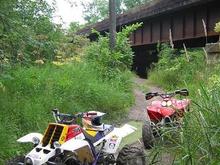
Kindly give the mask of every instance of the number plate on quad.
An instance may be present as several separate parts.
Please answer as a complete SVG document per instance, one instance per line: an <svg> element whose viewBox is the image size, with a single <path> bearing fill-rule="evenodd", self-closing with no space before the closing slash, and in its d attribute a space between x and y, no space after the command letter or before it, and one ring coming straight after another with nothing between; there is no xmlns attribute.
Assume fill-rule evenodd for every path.
<svg viewBox="0 0 220 165"><path fill-rule="evenodd" d="M108 139L105 144L103 151L107 153L111 153L112 154L116 152L118 147L119 147L120 141L121 143L122 138L115 135L112 135L114 136L110 136L112 137Z"/></svg>

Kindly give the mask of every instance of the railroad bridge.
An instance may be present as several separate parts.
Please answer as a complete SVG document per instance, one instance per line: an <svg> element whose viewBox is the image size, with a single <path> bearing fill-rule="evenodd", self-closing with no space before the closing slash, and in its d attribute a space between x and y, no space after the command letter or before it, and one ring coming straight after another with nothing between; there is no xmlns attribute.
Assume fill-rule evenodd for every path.
<svg viewBox="0 0 220 165"><path fill-rule="evenodd" d="M168 42L172 40L176 48L183 48L183 43L188 47L203 47L207 43L213 42L217 42L219 38L218 34L214 32L215 23L220 22L220 0L155 0L150 3L145 5L140 6L123 14L117 16L117 31L120 31L125 25L129 25L138 22L143 22L142 27L135 31L130 37L132 48L135 54L133 62L133 69L141 75L145 75L147 68L149 68L151 63L157 61L157 57L156 46L158 42ZM92 40L96 38L96 36L90 32L92 28L98 30L102 35L109 31L109 19L102 20L103 21L87 27L79 31L80 34L88 34L90 39Z"/></svg>

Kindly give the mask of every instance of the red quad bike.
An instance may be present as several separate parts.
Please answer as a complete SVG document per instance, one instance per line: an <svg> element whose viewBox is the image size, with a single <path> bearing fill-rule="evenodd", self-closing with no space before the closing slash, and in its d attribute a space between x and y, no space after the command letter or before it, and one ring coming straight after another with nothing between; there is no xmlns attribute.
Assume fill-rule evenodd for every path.
<svg viewBox="0 0 220 165"><path fill-rule="evenodd" d="M144 144L144 146L148 149L152 148L153 146L154 141L154 137L159 136L160 136L160 132L161 128L170 126L172 127L176 127L181 125L181 122L183 118L186 111L189 111L189 107L190 101L189 99L179 99L179 100L174 98L175 95L185 96L185 97L189 95L189 93L187 89L183 89L181 90L177 90L171 93L157 93L159 92L153 93L147 93L145 97L147 101L148 100L149 100L156 96L160 96L162 99L154 101L152 101L151 105L147 106L147 113L149 117L150 121L145 121L145 122L142 128L142 136Z"/></svg>

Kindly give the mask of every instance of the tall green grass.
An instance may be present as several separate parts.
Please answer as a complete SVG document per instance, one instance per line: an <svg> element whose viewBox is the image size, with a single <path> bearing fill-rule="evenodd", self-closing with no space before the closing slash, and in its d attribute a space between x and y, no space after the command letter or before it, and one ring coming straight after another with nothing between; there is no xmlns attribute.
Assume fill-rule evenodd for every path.
<svg viewBox="0 0 220 165"><path fill-rule="evenodd" d="M168 152L172 153L174 159L173 164L191 165L204 164L216 165L220 163L220 74L219 72L220 64L207 65L205 61L204 54L200 49L189 50L189 61L186 57L184 52L180 50L173 50L165 45L160 53L160 60L156 67L150 72L150 80L168 90L173 90L185 87L189 89L190 95L190 99L192 100L191 107L191 111L185 115L182 127L177 130L173 128L162 135L162 141L158 143L154 153L158 153ZM168 145L164 144L164 139L168 139L172 144ZM171 132L176 132L174 137Z"/></svg>
<svg viewBox="0 0 220 165"><path fill-rule="evenodd" d="M128 38L129 34L141 26L141 24L134 24L123 29L121 32L117 33L115 50L111 51L109 47L109 38L99 35L97 42L90 43L85 50L81 49L84 39L79 37L79 43L75 43L80 52L79 56L74 56L75 63L70 64L57 67L49 64L41 66L23 67L12 68L13 70L8 71L0 75L0 132L0 163L15 154L19 154L24 152L26 147L20 150L21 146L16 143L16 139L29 132L43 132L46 127L48 122L53 121L51 113L52 108L58 108L63 112L73 113L92 110L102 111L107 113L106 120L113 122L126 116L126 112L133 102L131 75L129 69L131 65L133 53ZM64 57L69 56L68 46L61 50L60 55ZM61 64L59 61L55 64ZM63 58L61 61L65 61Z"/></svg>
<svg viewBox="0 0 220 165"><path fill-rule="evenodd" d="M183 87L187 85L190 85L196 83L197 85L199 81L203 80L203 74L206 68L205 67L205 57L204 53L202 49L189 49L188 52L188 57L186 57L186 53L182 50L178 50L172 49L168 46L170 45L162 44L159 55L159 62L155 64L155 68L151 70L149 74L149 79L153 81L156 84L166 89L171 89Z"/></svg>
<svg viewBox="0 0 220 165"><path fill-rule="evenodd" d="M75 63L62 66L45 65L40 67L34 66L27 68L19 67L0 78L0 141L0 164L6 159L16 154L20 154L24 152L26 145L20 145L16 143L16 139L30 132L38 132L43 133L49 122L54 122L50 109L59 108L61 112L73 113L94 110L102 111L107 113L106 120L115 119L113 121L122 118L133 102L133 98L131 90L131 73L127 71L122 72L116 77L109 80L103 80L100 74L89 65L85 63Z"/></svg>

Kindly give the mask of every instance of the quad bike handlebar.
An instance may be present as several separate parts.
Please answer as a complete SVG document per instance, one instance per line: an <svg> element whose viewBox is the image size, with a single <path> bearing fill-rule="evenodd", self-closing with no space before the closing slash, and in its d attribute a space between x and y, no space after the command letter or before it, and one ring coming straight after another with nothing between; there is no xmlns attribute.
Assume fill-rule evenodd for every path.
<svg viewBox="0 0 220 165"><path fill-rule="evenodd" d="M156 96L159 96L164 99L167 98L171 98L178 94L184 96L188 96L189 94L188 90L186 89L180 89L182 90L177 90L173 92L169 93L164 93L152 92L154 93L151 92L146 94L145 96L146 100L149 100Z"/></svg>
<svg viewBox="0 0 220 165"><path fill-rule="evenodd" d="M77 118L81 118L86 117L90 115L97 115L97 113L89 112L83 112L75 114L68 114L60 113L58 109L53 109L52 111L55 121L60 124L76 124L76 120Z"/></svg>

